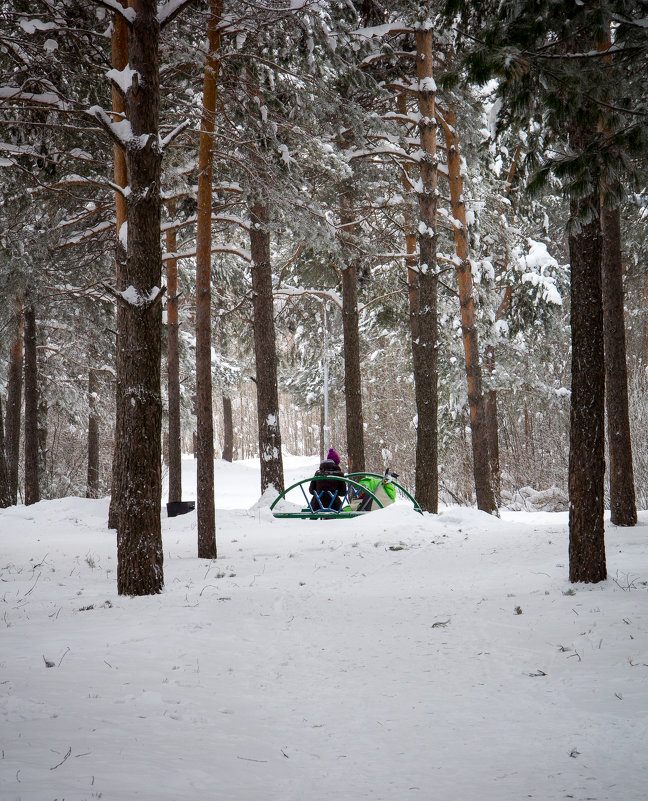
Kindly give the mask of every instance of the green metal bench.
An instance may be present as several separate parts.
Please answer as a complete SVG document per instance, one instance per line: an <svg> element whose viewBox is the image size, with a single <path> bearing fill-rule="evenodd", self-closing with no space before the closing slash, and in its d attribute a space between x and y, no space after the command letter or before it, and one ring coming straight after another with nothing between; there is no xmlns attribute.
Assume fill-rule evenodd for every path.
<svg viewBox="0 0 648 801"><path fill-rule="evenodd" d="M349 508L353 502L357 500L361 494L375 502L378 509L384 508L383 502L366 486L361 483L362 478L377 478L383 480L384 476L374 473L353 473L343 477L327 475L325 479L335 481L346 485L346 491L342 494L334 494L330 499L327 507L321 497L325 494L330 496L328 490L310 497L306 492L310 482L323 476L314 476L300 480L286 489L275 499L270 508L274 517L281 518L316 519L343 518L350 518L367 514L369 510L353 509ZM300 489L307 506L297 511L275 511L275 507L283 500L290 504L286 495L296 488ZM422 514L419 504L408 491L390 478L388 483L392 484L401 495L411 501L415 510ZM340 500L340 508L335 510L336 500ZM315 503L319 507L314 509Z"/></svg>

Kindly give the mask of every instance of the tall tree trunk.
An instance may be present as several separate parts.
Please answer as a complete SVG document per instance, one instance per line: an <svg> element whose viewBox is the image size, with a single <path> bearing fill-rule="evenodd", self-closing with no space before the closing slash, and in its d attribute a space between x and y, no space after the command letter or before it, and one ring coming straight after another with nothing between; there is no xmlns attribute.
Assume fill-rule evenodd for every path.
<svg viewBox="0 0 648 801"><path fill-rule="evenodd" d="M444 127L446 139L447 161L456 252L459 263L457 267L459 297L470 415L474 481L478 509L491 513L497 508L490 478L490 466L487 429L476 318L464 195L463 178L461 174L460 150L455 110L449 105L447 112L447 123Z"/></svg>
<svg viewBox="0 0 648 801"><path fill-rule="evenodd" d="M251 224L250 229L252 286L253 294L254 326L258 428L261 471L261 492L272 485L277 492L283 491L284 484L279 413L276 344L274 318L272 278L270 255L269 210L266 200L256 200L250 209Z"/></svg>
<svg viewBox="0 0 648 801"><path fill-rule="evenodd" d="M499 433L498 424L497 393L496 389L490 389L484 395L486 427L488 440L490 471L490 476L496 503L499 507L501 501L501 474L499 450ZM488 345L485 350L484 367L491 376L495 373L495 350L492 345Z"/></svg>
<svg viewBox="0 0 648 801"><path fill-rule="evenodd" d="M497 402L497 392L494 388L485 393L485 410L489 452L491 481L498 506L501 500L501 474L499 450L499 432ZM495 320L499 321L503 318L510 304L512 296L512 287L507 285L502 299L495 315ZM488 345L485 351L484 365L491 378L495 371L495 349L493 345Z"/></svg>
<svg viewBox="0 0 648 801"><path fill-rule="evenodd" d="M157 0L135 0L134 7L136 12L128 37L129 66L139 77L128 90L125 101L126 115L134 134L125 149L130 192L127 203L128 240L127 256L119 290L131 289L121 301L122 313L118 315L117 390L122 412L116 433L116 450L120 451L118 484L120 497L117 527L118 569L118 592L122 595L144 595L159 593L163 587L163 555L161 533L161 297L161 207L160 186L162 153L159 144L159 76Z"/></svg>
<svg viewBox="0 0 648 801"><path fill-rule="evenodd" d="M90 367L88 375L88 438L87 449L88 457L86 498L99 498L99 420L97 410L97 401L99 389L99 379L97 371Z"/></svg>
<svg viewBox="0 0 648 801"><path fill-rule="evenodd" d="M218 66L217 53L220 46L220 34L218 29L222 8L222 0L210 0L210 14L207 27L208 43L203 82L203 104L198 161L198 210L196 260L196 400L197 422L197 490L198 558L216 559L217 555L215 527L214 473L214 429L213 422L211 357L212 343L211 318L211 217L214 135Z"/></svg>
<svg viewBox="0 0 648 801"><path fill-rule="evenodd" d="M342 271L343 328L344 340L346 415L348 472L361 472L365 470L364 430L360 357L360 344L356 266L352 260Z"/></svg>
<svg viewBox="0 0 648 801"><path fill-rule="evenodd" d="M222 454L222 460L232 463L233 459L233 423L232 400L229 395L224 393L222 397L223 421L224 436Z"/></svg>
<svg viewBox="0 0 648 801"><path fill-rule="evenodd" d="M405 260L406 276L408 292L408 301L409 319L412 347L412 360L414 376L418 376L420 371L419 358L419 338L418 321L420 302L419 272L418 267L417 223L415 219L416 214L412 208L406 205L404 213L404 223L406 254ZM413 192L415 183L411 173L412 167L404 166L402 173L402 185L406 194ZM407 102L405 93L397 95L397 110L404 118L407 114Z"/></svg>
<svg viewBox="0 0 648 801"><path fill-rule="evenodd" d="M419 302L416 327L418 336L413 345L415 392L418 419L416 450L416 497L423 511L438 512L438 437L437 428L438 406L438 338L437 301L438 280L436 230L437 200L437 161L436 150L437 126L435 118L436 87L433 76L432 30L416 30L417 55L418 105L420 114L419 131L422 154L420 162L421 180L418 195L420 223L419 228Z"/></svg>
<svg viewBox="0 0 648 801"><path fill-rule="evenodd" d="M628 398L622 252L621 213L618 206L612 209L607 208L605 196L602 192L601 199L603 319L605 360L605 395L607 419L611 521L616 525L631 526L636 524L637 519ZM605 35L595 43L599 52L608 51L612 45L611 26L608 21L605 26ZM612 65L614 56L610 52L602 59L607 69ZM609 134L610 128L603 119L599 125L599 129Z"/></svg>
<svg viewBox="0 0 648 801"><path fill-rule="evenodd" d="M418 272L417 242L416 231L417 225L410 207L406 205L404 215L404 221L406 252L405 264L407 273L407 280L409 304L410 329L413 343L418 343L418 321L419 295ZM410 172L412 168L405 165L402 172L402 186L406 193L412 193L414 185L414 181ZM407 101L405 93L397 95L397 112L404 117L407 115Z"/></svg>
<svg viewBox="0 0 648 801"><path fill-rule="evenodd" d="M24 440L25 462L25 506L40 502L39 467L38 406L39 400L37 350L36 317L32 294L29 289L25 296L24 315L24 371L25 393Z"/></svg>
<svg viewBox="0 0 648 801"><path fill-rule="evenodd" d="M226 378L223 383L222 392L223 430L223 447L221 457L223 460L232 463L234 456L234 430L231 391L231 387ZM217 334L221 356L226 360L228 353L228 343L227 334L224 323L224 299L223 301L224 289L218 286L218 321Z"/></svg>
<svg viewBox="0 0 648 801"><path fill-rule="evenodd" d="M43 378L46 373L42 357L43 351L39 350L38 366L39 384L38 427L38 465L40 493L41 497L48 497L49 488L48 467L48 417L49 409L46 394L46 386Z"/></svg>
<svg viewBox="0 0 648 801"><path fill-rule="evenodd" d="M167 296L167 371L168 405L168 502L177 502L182 500L182 477L179 360L178 281L177 258L171 257L166 260ZM177 237L175 229L169 229L166 234L166 248L168 254L175 254L177 250ZM175 203L169 200L168 205L169 216L173 219L175 212Z"/></svg>
<svg viewBox="0 0 648 801"><path fill-rule="evenodd" d="M347 255L341 271L345 381L346 429L348 472L361 472L365 470L364 427L361 372L357 277L357 265L346 244ZM352 206L352 188L344 185L340 191L341 227L347 236L352 235L354 226L354 214Z"/></svg>
<svg viewBox="0 0 648 801"><path fill-rule="evenodd" d="M4 422L2 404L2 398L0 395L0 508L6 508L12 505L9 484L9 477L7 467L5 444L4 426Z"/></svg>
<svg viewBox="0 0 648 801"><path fill-rule="evenodd" d="M127 254L126 249L127 213L126 198L120 193L115 191L115 238L114 242L115 264L115 278L117 287L123 286L123 276L125 272ZM125 499L119 481L124 474L124 469L121 464L122 450L114 446L111 480L111 494L108 517L108 528L117 529L120 510L124 508ZM121 71L128 65L128 29L126 23L119 14L113 14L113 21L111 47L111 68ZM113 178L115 185L124 188L128 185L126 157L123 151L115 144L113 148ZM123 99L116 87L111 86L113 119L116 123L123 118L125 107ZM123 429L123 411L122 407L123 397L116 383L115 431ZM116 328L118 333L124 329L125 324L123 320L124 308L118 303L116 309ZM119 0L124 7L128 6L128 0ZM115 349L119 348L118 340Z"/></svg>
<svg viewBox="0 0 648 801"><path fill-rule="evenodd" d="M626 346L624 316L623 271L621 253L621 231L620 208L608 209L603 205L601 211L602 251L603 318L605 350L605 376L609 462L611 523L624 526L634 526L637 520L627 385Z"/></svg>
<svg viewBox="0 0 648 801"><path fill-rule="evenodd" d="M5 446L10 497L12 506L17 504L18 494L18 481L20 450L23 368L23 308L21 299L16 296L13 335L10 346L7 391L6 425L5 434Z"/></svg>
<svg viewBox="0 0 648 801"><path fill-rule="evenodd" d="M571 326L572 348L569 476L569 577L572 582L597 582L606 579L606 562L604 538L604 404L605 382L603 324L603 306L601 276L601 234L597 198L593 197L587 200L571 202L571 218L576 221L582 203L591 203L591 212L597 215L592 221L580 224L580 229L568 237L571 266Z"/></svg>

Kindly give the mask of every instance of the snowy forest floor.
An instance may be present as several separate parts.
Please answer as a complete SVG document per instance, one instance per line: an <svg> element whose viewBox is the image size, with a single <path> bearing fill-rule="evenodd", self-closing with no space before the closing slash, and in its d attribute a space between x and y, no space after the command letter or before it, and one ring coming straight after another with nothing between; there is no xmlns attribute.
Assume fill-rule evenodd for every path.
<svg viewBox="0 0 648 801"><path fill-rule="evenodd" d="M608 581L592 586L568 584L567 514L502 513L502 520L462 507L423 517L401 504L356 519L329 521L275 520L266 507L252 508L260 495L258 462L216 463L218 561L196 559L196 513L163 520L165 591L160 596L133 598L116 596L116 534L106 529L108 501L71 498L0 510L0 798L4 801L133 801L360 801L522 801L645 799L648 782L648 512L632 530L607 525ZM310 476L318 459L286 459L286 481ZM195 497L195 462L185 459L185 498Z"/></svg>

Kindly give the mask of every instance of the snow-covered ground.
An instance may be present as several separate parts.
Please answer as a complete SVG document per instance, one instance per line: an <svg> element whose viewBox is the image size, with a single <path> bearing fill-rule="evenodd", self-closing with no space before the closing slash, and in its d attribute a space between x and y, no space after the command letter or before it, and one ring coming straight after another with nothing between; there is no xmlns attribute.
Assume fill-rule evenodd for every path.
<svg viewBox="0 0 648 801"><path fill-rule="evenodd" d="M648 796L648 513L633 530L607 526L608 582L571 587L567 579L567 514L504 513L502 520L465 508L447 508L437 516L421 516L400 504L350 521L275 520L265 507L251 509L259 499L258 463L216 463L218 561L196 559L196 513L163 521L166 591L157 597L117 597L115 533L105 528L108 500L64 499L0 511L0 798L4 801L133 801L406 801L503 801L575 799L641 801ZM310 476L317 459L287 459L286 480ZM184 497L194 498L194 462L187 459Z"/></svg>

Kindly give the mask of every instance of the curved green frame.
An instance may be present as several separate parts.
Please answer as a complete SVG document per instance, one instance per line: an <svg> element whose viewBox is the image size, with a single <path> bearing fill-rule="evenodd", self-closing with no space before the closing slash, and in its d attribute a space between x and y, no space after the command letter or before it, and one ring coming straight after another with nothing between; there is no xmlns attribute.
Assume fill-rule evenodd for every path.
<svg viewBox="0 0 648 801"><path fill-rule="evenodd" d="M418 513L423 514L423 512L420 506L414 497L403 487L391 478L390 477L388 482L395 486L401 493L411 501L415 509ZM363 476L382 479L381 480L385 478L384 474L365 472L358 472L354 473L349 473L347 477L350 478L354 478L359 476Z"/></svg>
<svg viewBox="0 0 648 801"><path fill-rule="evenodd" d="M334 518L348 518L362 515L368 513L365 511L342 511L327 509L315 511L285 512L274 512L273 510L277 503L286 496L288 492L300 486L323 477L321 476L313 476L299 481L284 490L271 505L270 510L276 518L285 518L313 519ZM344 483L370 495L376 502L379 508L384 508L382 502L367 487L347 476L338 476L328 475L324 478ZM342 498L342 504L346 499L347 503L349 487ZM307 504L310 508L310 502L303 489L302 490Z"/></svg>

